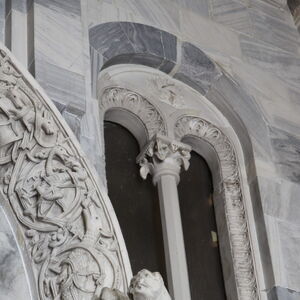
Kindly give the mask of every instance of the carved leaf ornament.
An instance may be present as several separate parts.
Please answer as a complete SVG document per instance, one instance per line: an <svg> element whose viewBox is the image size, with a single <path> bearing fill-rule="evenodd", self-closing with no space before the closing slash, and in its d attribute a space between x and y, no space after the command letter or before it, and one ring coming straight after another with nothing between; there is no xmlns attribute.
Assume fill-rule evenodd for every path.
<svg viewBox="0 0 300 300"><path fill-rule="evenodd" d="M26 247L31 257L40 299L44 300L57 299L67 300L92 299L99 296L104 286L121 289L124 285L124 271L121 267L121 256L118 242L114 233L113 226L100 193L85 162L76 149L75 145L41 95L25 78L4 51L0 49L0 189L4 199L8 201L24 233Z"/></svg>
<svg viewBox="0 0 300 300"><path fill-rule="evenodd" d="M154 106L147 100L139 94L124 88L112 87L105 90L100 98L100 111L105 112L111 109L118 108L126 110L130 112L140 119L145 126L147 130L149 140L153 135L158 133L162 135L166 135L167 131L164 120L161 115L158 111L156 107Z"/></svg>
<svg viewBox="0 0 300 300"><path fill-rule="evenodd" d="M209 143L215 150L219 159L222 178L222 188L224 192L225 206L225 211L233 261L233 265L238 293L240 300L254 300L259 299L253 261L252 253L243 197L241 188L241 184L239 168L234 148L230 141L222 132L222 131L210 123L197 117L185 116L179 119L175 125L175 134L177 139L180 140L185 136L194 136L202 139Z"/></svg>

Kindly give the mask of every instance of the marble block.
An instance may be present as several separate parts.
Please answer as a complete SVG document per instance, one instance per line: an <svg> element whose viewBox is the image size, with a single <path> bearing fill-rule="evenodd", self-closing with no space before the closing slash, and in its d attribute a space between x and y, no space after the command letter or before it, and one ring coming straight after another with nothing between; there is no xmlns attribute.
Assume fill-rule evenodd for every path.
<svg viewBox="0 0 300 300"><path fill-rule="evenodd" d="M25 270L18 247L11 229L7 219L1 207L0 208L0 300L11 300L22 299L27 300L31 299L28 285L26 277Z"/></svg>

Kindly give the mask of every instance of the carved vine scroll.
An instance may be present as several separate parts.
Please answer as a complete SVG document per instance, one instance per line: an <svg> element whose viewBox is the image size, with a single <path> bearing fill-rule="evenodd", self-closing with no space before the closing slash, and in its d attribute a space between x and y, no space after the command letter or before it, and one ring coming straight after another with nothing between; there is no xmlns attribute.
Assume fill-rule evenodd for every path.
<svg viewBox="0 0 300 300"><path fill-rule="evenodd" d="M210 123L200 118L189 116L183 116L175 123L175 134L177 139L180 140L185 136L194 136L202 139L209 143L215 150L218 156L220 163L220 169L222 177L225 203L225 211L231 247L236 283L240 300L254 300L258 299L257 283L255 273L246 214L245 209L240 176L239 167L235 150L230 140L226 137L222 131Z"/></svg>
<svg viewBox="0 0 300 300"><path fill-rule="evenodd" d="M167 135L166 123L159 112L156 107L151 104L148 100L137 93L124 88L116 87L110 87L112 88L107 88L99 98L100 104L100 111L104 113L110 109L119 108L130 112L140 119L145 126L149 135L148 138L149 140L154 134L158 133L162 135Z"/></svg>
<svg viewBox="0 0 300 300"><path fill-rule="evenodd" d="M24 235L26 246L31 258L40 299L44 300L73 299L93 299L100 296L103 287L122 289L127 285L125 278L120 248L111 219L98 187L77 147L48 105L46 100L40 94L29 82L12 61L8 54L0 49L0 191L10 206L19 223Z"/></svg>

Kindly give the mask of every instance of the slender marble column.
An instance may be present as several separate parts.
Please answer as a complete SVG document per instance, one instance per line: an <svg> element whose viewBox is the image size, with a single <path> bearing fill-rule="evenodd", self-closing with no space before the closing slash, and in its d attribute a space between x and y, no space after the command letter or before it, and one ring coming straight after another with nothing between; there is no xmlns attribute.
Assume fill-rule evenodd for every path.
<svg viewBox="0 0 300 300"><path fill-rule="evenodd" d="M191 300L186 258L183 235L180 211L177 187L179 180L179 176L182 166L186 171L189 166L190 153L191 149L188 145L175 141L163 136L155 135L137 158L137 162L141 165L140 174L145 179L149 173L153 176L153 183L158 186L160 206L162 220L164 243L169 290L171 295L174 300Z"/></svg>

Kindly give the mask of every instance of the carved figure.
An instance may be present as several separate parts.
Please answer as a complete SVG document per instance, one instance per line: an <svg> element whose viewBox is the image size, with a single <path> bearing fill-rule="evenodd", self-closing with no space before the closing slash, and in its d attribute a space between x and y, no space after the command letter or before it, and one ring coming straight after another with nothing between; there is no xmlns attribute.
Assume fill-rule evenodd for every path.
<svg viewBox="0 0 300 300"><path fill-rule="evenodd" d="M135 276L132 278L130 286L129 291L132 295L134 300L171 300L171 298L167 291L162 278L158 272L151 272L145 269L143 269Z"/></svg>
<svg viewBox="0 0 300 300"><path fill-rule="evenodd" d="M136 300L172 300L164 284L163 280L161 276L158 272L151 272L143 268L137 275L132 278L131 283L129 289L129 296L115 289L104 288L101 295L100 300L127 300L131 299Z"/></svg>

